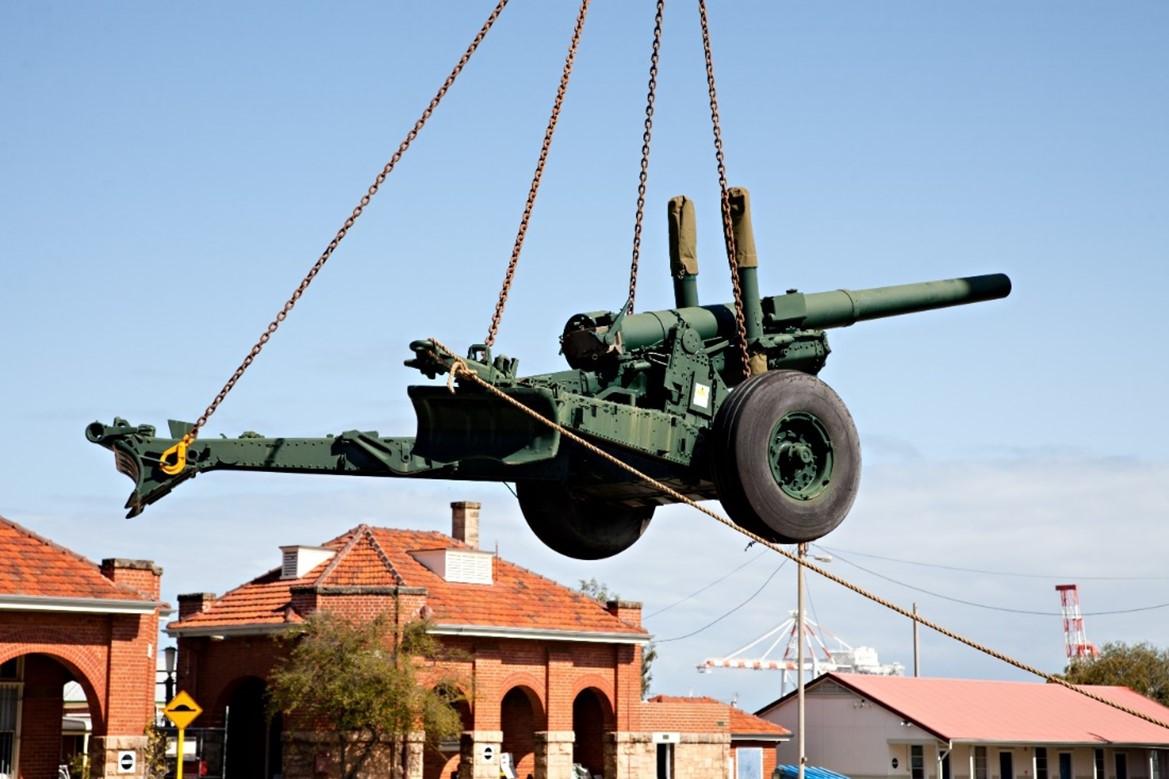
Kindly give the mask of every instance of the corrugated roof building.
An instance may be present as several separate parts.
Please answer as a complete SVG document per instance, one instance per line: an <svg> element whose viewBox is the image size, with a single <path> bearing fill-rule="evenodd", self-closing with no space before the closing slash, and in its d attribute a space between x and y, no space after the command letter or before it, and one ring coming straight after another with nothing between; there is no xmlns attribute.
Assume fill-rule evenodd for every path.
<svg viewBox="0 0 1169 779"><path fill-rule="evenodd" d="M906 779L1162 779L1169 775L1169 730L1057 685L1042 683L829 673L809 683L806 690L806 748L809 761L857 779L868 777L902 777ZM1169 723L1169 709L1124 687L1091 686L1086 688L1104 698ZM791 728L797 718L794 692L762 708L756 715ZM785 745L779 751L780 762L796 763L795 746Z"/></svg>

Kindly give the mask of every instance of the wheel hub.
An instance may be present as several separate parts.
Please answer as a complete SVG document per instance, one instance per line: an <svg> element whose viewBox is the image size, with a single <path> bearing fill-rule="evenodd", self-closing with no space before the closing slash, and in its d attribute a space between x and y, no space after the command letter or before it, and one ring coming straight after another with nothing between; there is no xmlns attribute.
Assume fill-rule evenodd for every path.
<svg viewBox="0 0 1169 779"><path fill-rule="evenodd" d="M804 501L813 499L824 492L830 482L833 466L833 448L826 428L815 415L802 411L788 413L777 422L771 433L768 456L773 478L784 493L794 499Z"/></svg>

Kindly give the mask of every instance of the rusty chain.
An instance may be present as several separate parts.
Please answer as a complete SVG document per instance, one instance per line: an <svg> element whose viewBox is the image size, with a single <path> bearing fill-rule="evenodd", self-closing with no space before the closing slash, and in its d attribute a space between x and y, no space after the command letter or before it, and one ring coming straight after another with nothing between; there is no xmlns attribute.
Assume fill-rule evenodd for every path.
<svg viewBox="0 0 1169 779"><path fill-rule="evenodd" d="M488 333L483 344L489 348L493 345L498 332L522 249L534 205L572 71L590 0L582 0L576 20L570 44L535 169L498 299L496 303Z"/></svg>
<svg viewBox="0 0 1169 779"><path fill-rule="evenodd" d="M658 69L660 54L664 0L657 0L651 57L650 62L639 177L628 294L625 311L629 314L633 314L634 310L646 195Z"/></svg>
<svg viewBox="0 0 1169 779"><path fill-rule="evenodd" d="M292 294L249 351L246 356L182 440L186 444L193 442L201 429L215 412L260 353L316 277L411 145L473 55L506 6L509 0L499 0L492 11L429 103L340 228Z"/></svg>
<svg viewBox="0 0 1169 779"><path fill-rule="evenodd" d="M712 51L705 0L698 0L698 5L704 51L706 73L716 161L720 190L722 225L733 290L739 356L742 363L742 374L744 379L751 376L750 358L747 339L745 313L742 300L742 294L736 262L736 246L732 227L730 203L717 97Z"/></svg>
<svg viewBox="0 0 1169 779"><path fill-rule="evenodd" d="M465 361L437 339L431 338L430 342L452 359L451 378L467 379L536 421L554 430L588 451L683 504L695 509L754 542L843 587L883 607L933 630L950 639L1053 684L1059 685L1090 699L1155 725L1169 729L1169 723L1101 696L950 629L916 612L901 606L813 563L738 525L731 519L702 505L608 452L552 419L547 418L489 382L467 366ZM454 392L453 383L447 386Z"/></svg>

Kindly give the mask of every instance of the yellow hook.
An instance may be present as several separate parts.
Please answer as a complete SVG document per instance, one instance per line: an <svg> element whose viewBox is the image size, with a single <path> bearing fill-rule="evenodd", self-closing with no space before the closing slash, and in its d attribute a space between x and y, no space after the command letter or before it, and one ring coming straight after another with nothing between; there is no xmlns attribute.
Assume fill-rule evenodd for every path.
<svg viewBox="0 0 1169 779"><path fill-rule="evenodd" d="M163 452L161 456L160 467L163 472L168 475L176 475L180 473L185 469L187 460L187 450L191 440L190 436L186 435L174 445Z"/></svg>

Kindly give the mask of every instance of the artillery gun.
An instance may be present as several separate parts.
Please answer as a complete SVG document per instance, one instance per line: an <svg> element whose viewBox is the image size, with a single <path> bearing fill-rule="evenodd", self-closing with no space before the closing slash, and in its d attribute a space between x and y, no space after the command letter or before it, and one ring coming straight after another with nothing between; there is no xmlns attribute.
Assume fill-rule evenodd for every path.
<svg viewBox="0 0 1169 779"><path fill-rule="evenodd" d="M861 466L858 436L850 414L836 393L817 377L829 353L825 330L861 321L1006 297L1010 279L998 274L863 290L760 296L748 193L736 188L730 192L732 225L752 376L744 379L737 358L738 337L734 304L698 305L694 204L682 196L669 201L670 259L675 295L674 309L635 314L603 311L573 315L565 325L559 344L571 370L519 378L516 361L479 345L471 346L464 365L507 395L694 500L718 498L736 524L777 543L809 542L828 533L843 520L855 499ZM135 482L126 506L132 518L181 483L205 471L231 470L514 482L523 516L539 539L561 554L581 559L605 558L625 550L643 534L657 506L675 500L581 447L562 443L562 435L467 380L450 386L410 386L407 390L418 418L415 437L383 437L373 431L350 430L321 438L265 437L249 432L236 439L195 440L180 468L163 457L191 430L191 423L170 421L168 437L158 437L153 426L94 422L85 429L88 439L114 452L117 469ZM430 340L410 343L415 356L405 363L432 379L451 372L456 359Z"/></svg>

